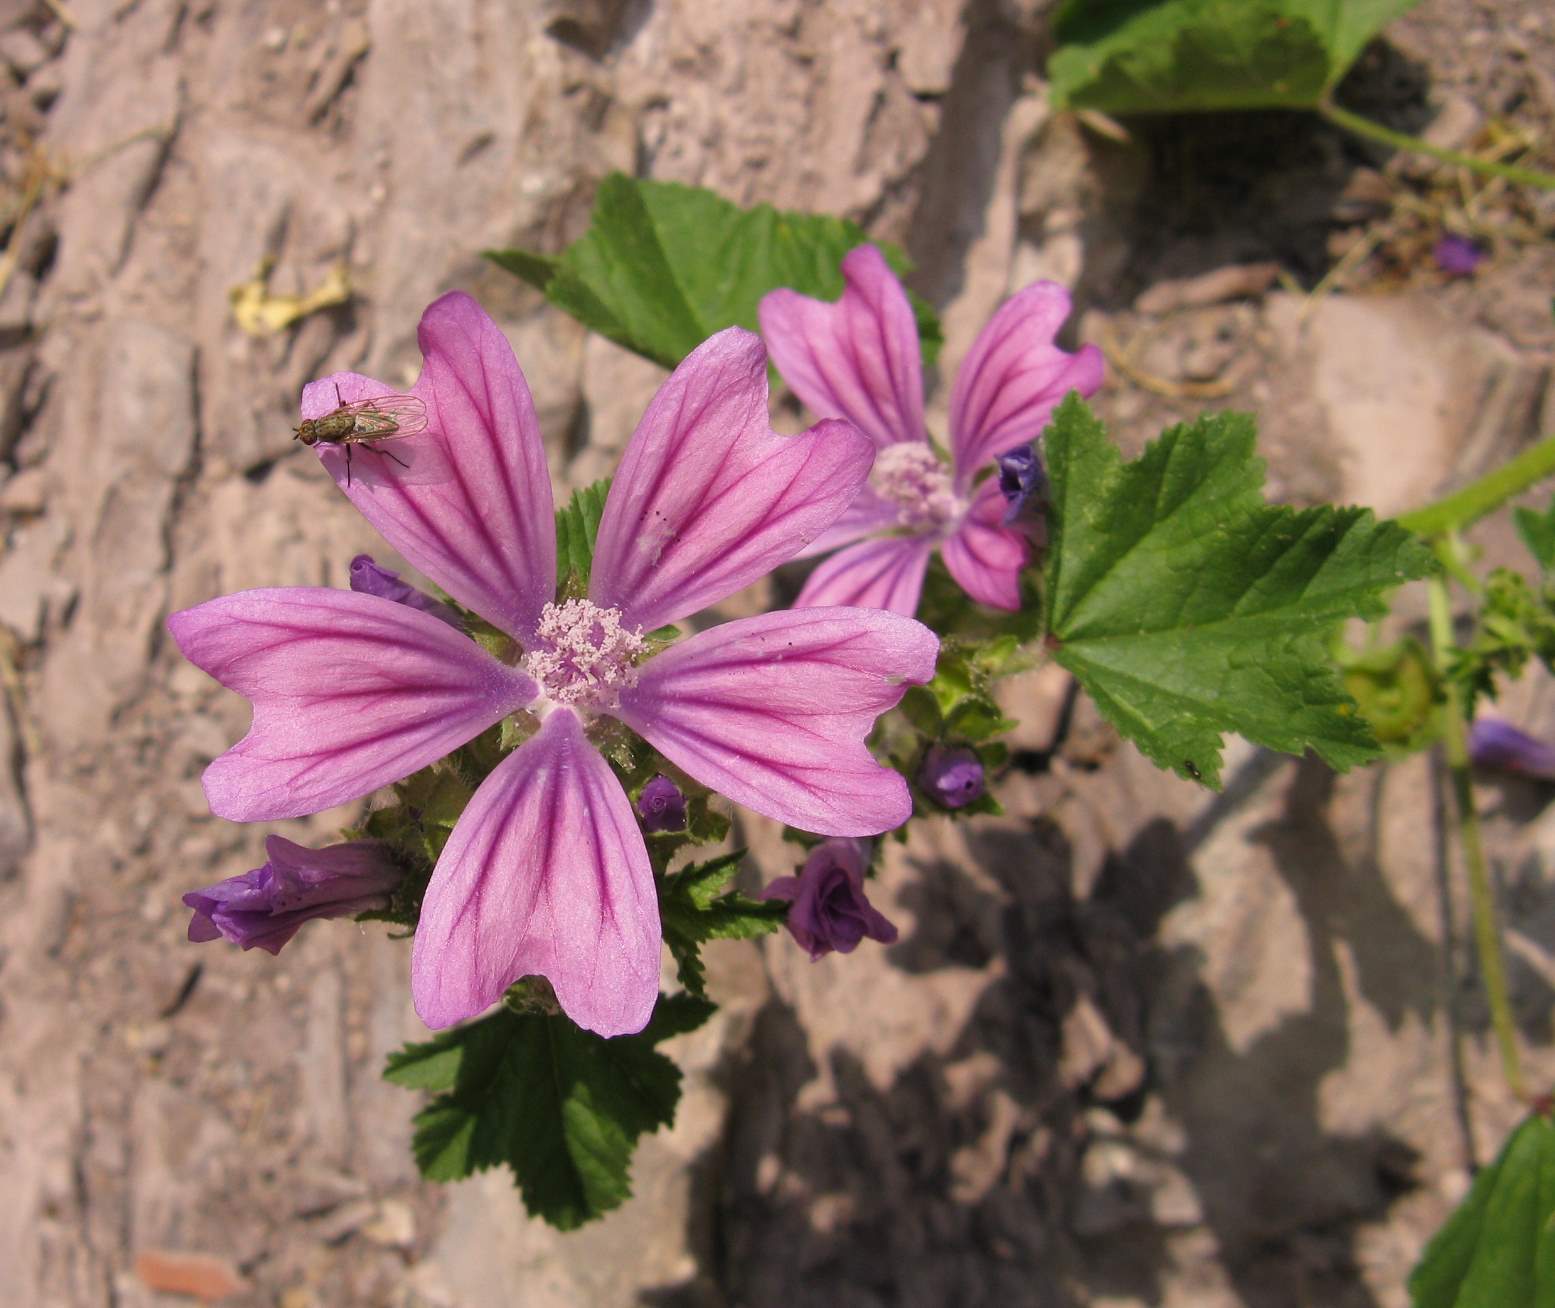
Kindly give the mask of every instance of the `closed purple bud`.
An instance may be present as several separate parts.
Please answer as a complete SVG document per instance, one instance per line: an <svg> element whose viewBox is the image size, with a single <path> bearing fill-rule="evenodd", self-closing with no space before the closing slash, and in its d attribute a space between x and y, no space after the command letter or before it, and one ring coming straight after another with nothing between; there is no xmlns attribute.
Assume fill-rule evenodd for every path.
<svg viewBox="0 0 1555 1308"><path fill-rule="evenodd" d="M379 842L355 841L313 850L272 834L266 841L267 863L261 867L183 896L183 903L194 911L187 935L192 942L203 942L222 937L246 950L257 946L275 955L309 919L346 917L385 907L402 874Z"/></svg>
<svg viewBox="0 0 1555 1308"><path fill-rule="evenodd" d="M796 941L815 961L831 952L849 953L865 938L891 944L898 938L897 928L869 903L863 889L870 842L851 838L831 838L816 846L796 876L776 879L761 892L761 899L787 900L790 906L785 924Z"/></svg>
<svg viewBox="0 0 1555 1308"><path fill-rule="evenodd" d="M980 798L984 792L984 768L976 753L968 748L949 748L934 744L927 752L919 772L919 784L928 795L945 808L959 808Z"/></svg>
<svg viewBox="0 0 1555 1308"><path fill-rule="evenodd" d="M661 775L653 778L643 787L636 805L644 831L649 833L682 830L686 825L686 807L684 795L672 780Z"/></svg>
<svg viewBox="0 0 1555 1308"><path fill-rule="evenodd" d="M1555 747L1530 736L1503 719L1484 716L1473 723L1470 734L1469 750L1472 763L1477 766L1511 772L1547 780L1555 780Z"/></svg>
<svg viewBox="0 0 1555 1308"><path fill-rule="evenodd" d="M1433 249L1433 257L1438 267L1453 277L1471 276L1486 256L1484 250L1472 239L1460 235L1446 234L1438 240Z"/></svg>
<svg viewBox="0 0 1555 1308"><path fill-rule="evenodd" d="M1008 503L1003 519L1004 525L1009 526L1037 519L1045 506L1048 483L1044 467L1034 444L1015 448L997 458L999 488Z"/></svg>
<svg viewBox="0 0 1555 1308"><path fill-rule="evenodd" d="M401 580L398 573L378 565L370 555L361 554L353 558L349 567L349 583L352 591L387 599L430 614L453 626L462 628L463 624L459 616L451 607Z"/></svg>

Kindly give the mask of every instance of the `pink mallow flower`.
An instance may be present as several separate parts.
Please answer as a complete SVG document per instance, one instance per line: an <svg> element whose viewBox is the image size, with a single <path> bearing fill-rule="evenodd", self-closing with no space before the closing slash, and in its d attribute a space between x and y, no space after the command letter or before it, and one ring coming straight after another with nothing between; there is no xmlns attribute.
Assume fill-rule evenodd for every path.
<svg viewBox="0 0 1555 1308"><path fill-rule="evenodd" d="M846 510L867 477L874 446L844 422L824 422L794 438L768 429L765 351L756 335L730 328L695 349L657 392L624 454L599 526L588 596L557 604L553 500L532 398L505 336L468 295L448 294L427 309L418 332L426 364L412 391L428 409L428 429L394 444L395 461L358 450L348 485L343 446L315 446L334 480L403 558L457 601L514 639L504 660L436 617L385 597L323 588L258 589L220 598L172 615L168 625L184 656L253 703L250 732L203 774L212 812L240 822L296 817L358 798L427 766L510 714L526 713L536 730L485 778L452 832L427 889L412 952L412 991L418 1014L435 1029L478 1015L522 975L547 976L569 1017L604 1036L639 1031L657 997L662 939L652 869L631 803L591 736L610 717L625 724L696 781L781 822L826 835L872 835L898 826L912 811L905 779L876 762L863 743L877 716L933 674L938 639L920 623L882 612L847 607L777 612L711 627L644 659L645 634L720 601L794 555ZM341 372L304 388L303 418L392 390L369 377Z"/></svg>
<svg viewBox="0 0 1555 1308"><path fill-rule="evenodd" d="M928 562L936 548L958 584L976 601L1011 612L1020 606L1019 573L1029 557L1022 531L1005 523L1006 502L996 477L977 482L977 474L1005 452L1039 437L1056 405L1071 391L1090 396L1101 384L1104 359L1094 345L1070 355L1052 343L1071 308L1068 292L1053 282L1036 282L1008 300L985 327L957 374L950 405L950 465L946 465L929 441L924 419L920 353L916 324L907 295L878 250L866 244L851 251L841 263L846 287L838 302L819 301L782 288L766 295L759 306L759 325L776 367L801 401L817 416L846 418L872 439L879 451L867 489L840 520L801 552L808 556L841 549L812 572L795 606L860 605L915 614Z"/></svg>

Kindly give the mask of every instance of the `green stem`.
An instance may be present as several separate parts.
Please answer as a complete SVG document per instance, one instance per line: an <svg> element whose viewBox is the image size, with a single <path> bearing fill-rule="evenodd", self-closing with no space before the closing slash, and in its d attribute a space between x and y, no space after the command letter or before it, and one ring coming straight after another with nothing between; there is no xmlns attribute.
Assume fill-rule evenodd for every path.
<svg viewBox="0 0 1555 1308"><path fill-rule="evenodd" d="M1555 473L1555 437L1548 437L1464 488L1421 508L1402 515L1397 520L1399 525L1422 536L1432 537L1462 530L1541 480Z"/></svg>
<svg viewBox="0 0 1555 1308"><path fill-rule="evenodd" d="M1442 708L1444 752L1452 781L1459 840L1468 872L1472 917L1479 962L1504 1076L1512 1092L1521 1100L1525 1095L1516 1031L1507 982L1492 888L1473 796L1466 732L1460 696L1451 681L1444 678L1446 701ZM1429 579L1430 625L1433 651L1439 671L1443 669L1454 642L1446 581L1440 576Z"/></svg>
<svg viewBox="0 0 1555 1308"><path fill-rule="evenodd" d="M1475 172L1546 190L1555 190L1555 174L1482 159L1457 151L1433 145L1419 138L1396 131L1338 106L1326 99L1316 106L1317 112L1334 124L1355 134L1375 140L1401 150L1423 154L1449 164L1465 168Z"/></svg>

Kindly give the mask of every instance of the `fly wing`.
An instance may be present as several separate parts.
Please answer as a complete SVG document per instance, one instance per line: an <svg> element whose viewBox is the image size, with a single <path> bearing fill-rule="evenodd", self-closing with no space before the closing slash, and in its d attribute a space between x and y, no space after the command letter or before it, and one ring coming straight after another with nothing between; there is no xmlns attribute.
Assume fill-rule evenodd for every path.
<svg viewBox="0 0 1555 1308"><path fill-rule="evenodd" d="M418 434L429 426L426 405L422 399L412 395L392 393L351 402L336 412L352 414L354 426L346 440L359 442L395 439Z"/></svg>

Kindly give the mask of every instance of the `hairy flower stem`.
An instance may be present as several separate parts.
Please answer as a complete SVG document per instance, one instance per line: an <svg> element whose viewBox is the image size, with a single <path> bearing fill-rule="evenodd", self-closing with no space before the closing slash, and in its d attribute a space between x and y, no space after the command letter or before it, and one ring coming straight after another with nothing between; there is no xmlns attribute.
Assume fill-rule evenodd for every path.
<svg viewBox="0 0 1555 1308"><path fill-rule="evenodd" d="M1480 967L1505 1079L1515 1096L1523 1100L1525 1093L1516 1030L1508 989L1492 887L1474 800L1462 703L1456 686L1444 677L1445 701L1442 707L1443 744L1455 801L1458 836L1468 873L1473 924ZM1441 576L1428 580L1432 647L1438 671L1444 669L1454 644L1447 584Z"/></svg>
<svg viewBox="0 0 1555 1308"><path fill-rule="evenodd" d="M1479 173L1547 190L1555 190L1555 175L1539 170L1504 164L1431 144L1417 137L1394 130L1340 107L1328 99L1316 105L1317 112L1327 120L1343 129L1404 151L1426 155L1443 162Z"/></svg>
<svg viewBox="0 0 1555 1308"><path fill-rule="evenodd" d="M1434 537L1462 530L1545 478L1555 473L1555 435L1546 438L1462 489L1421 508L1400 516L1397 521L1404 528L1424 537Z"/></svg>

